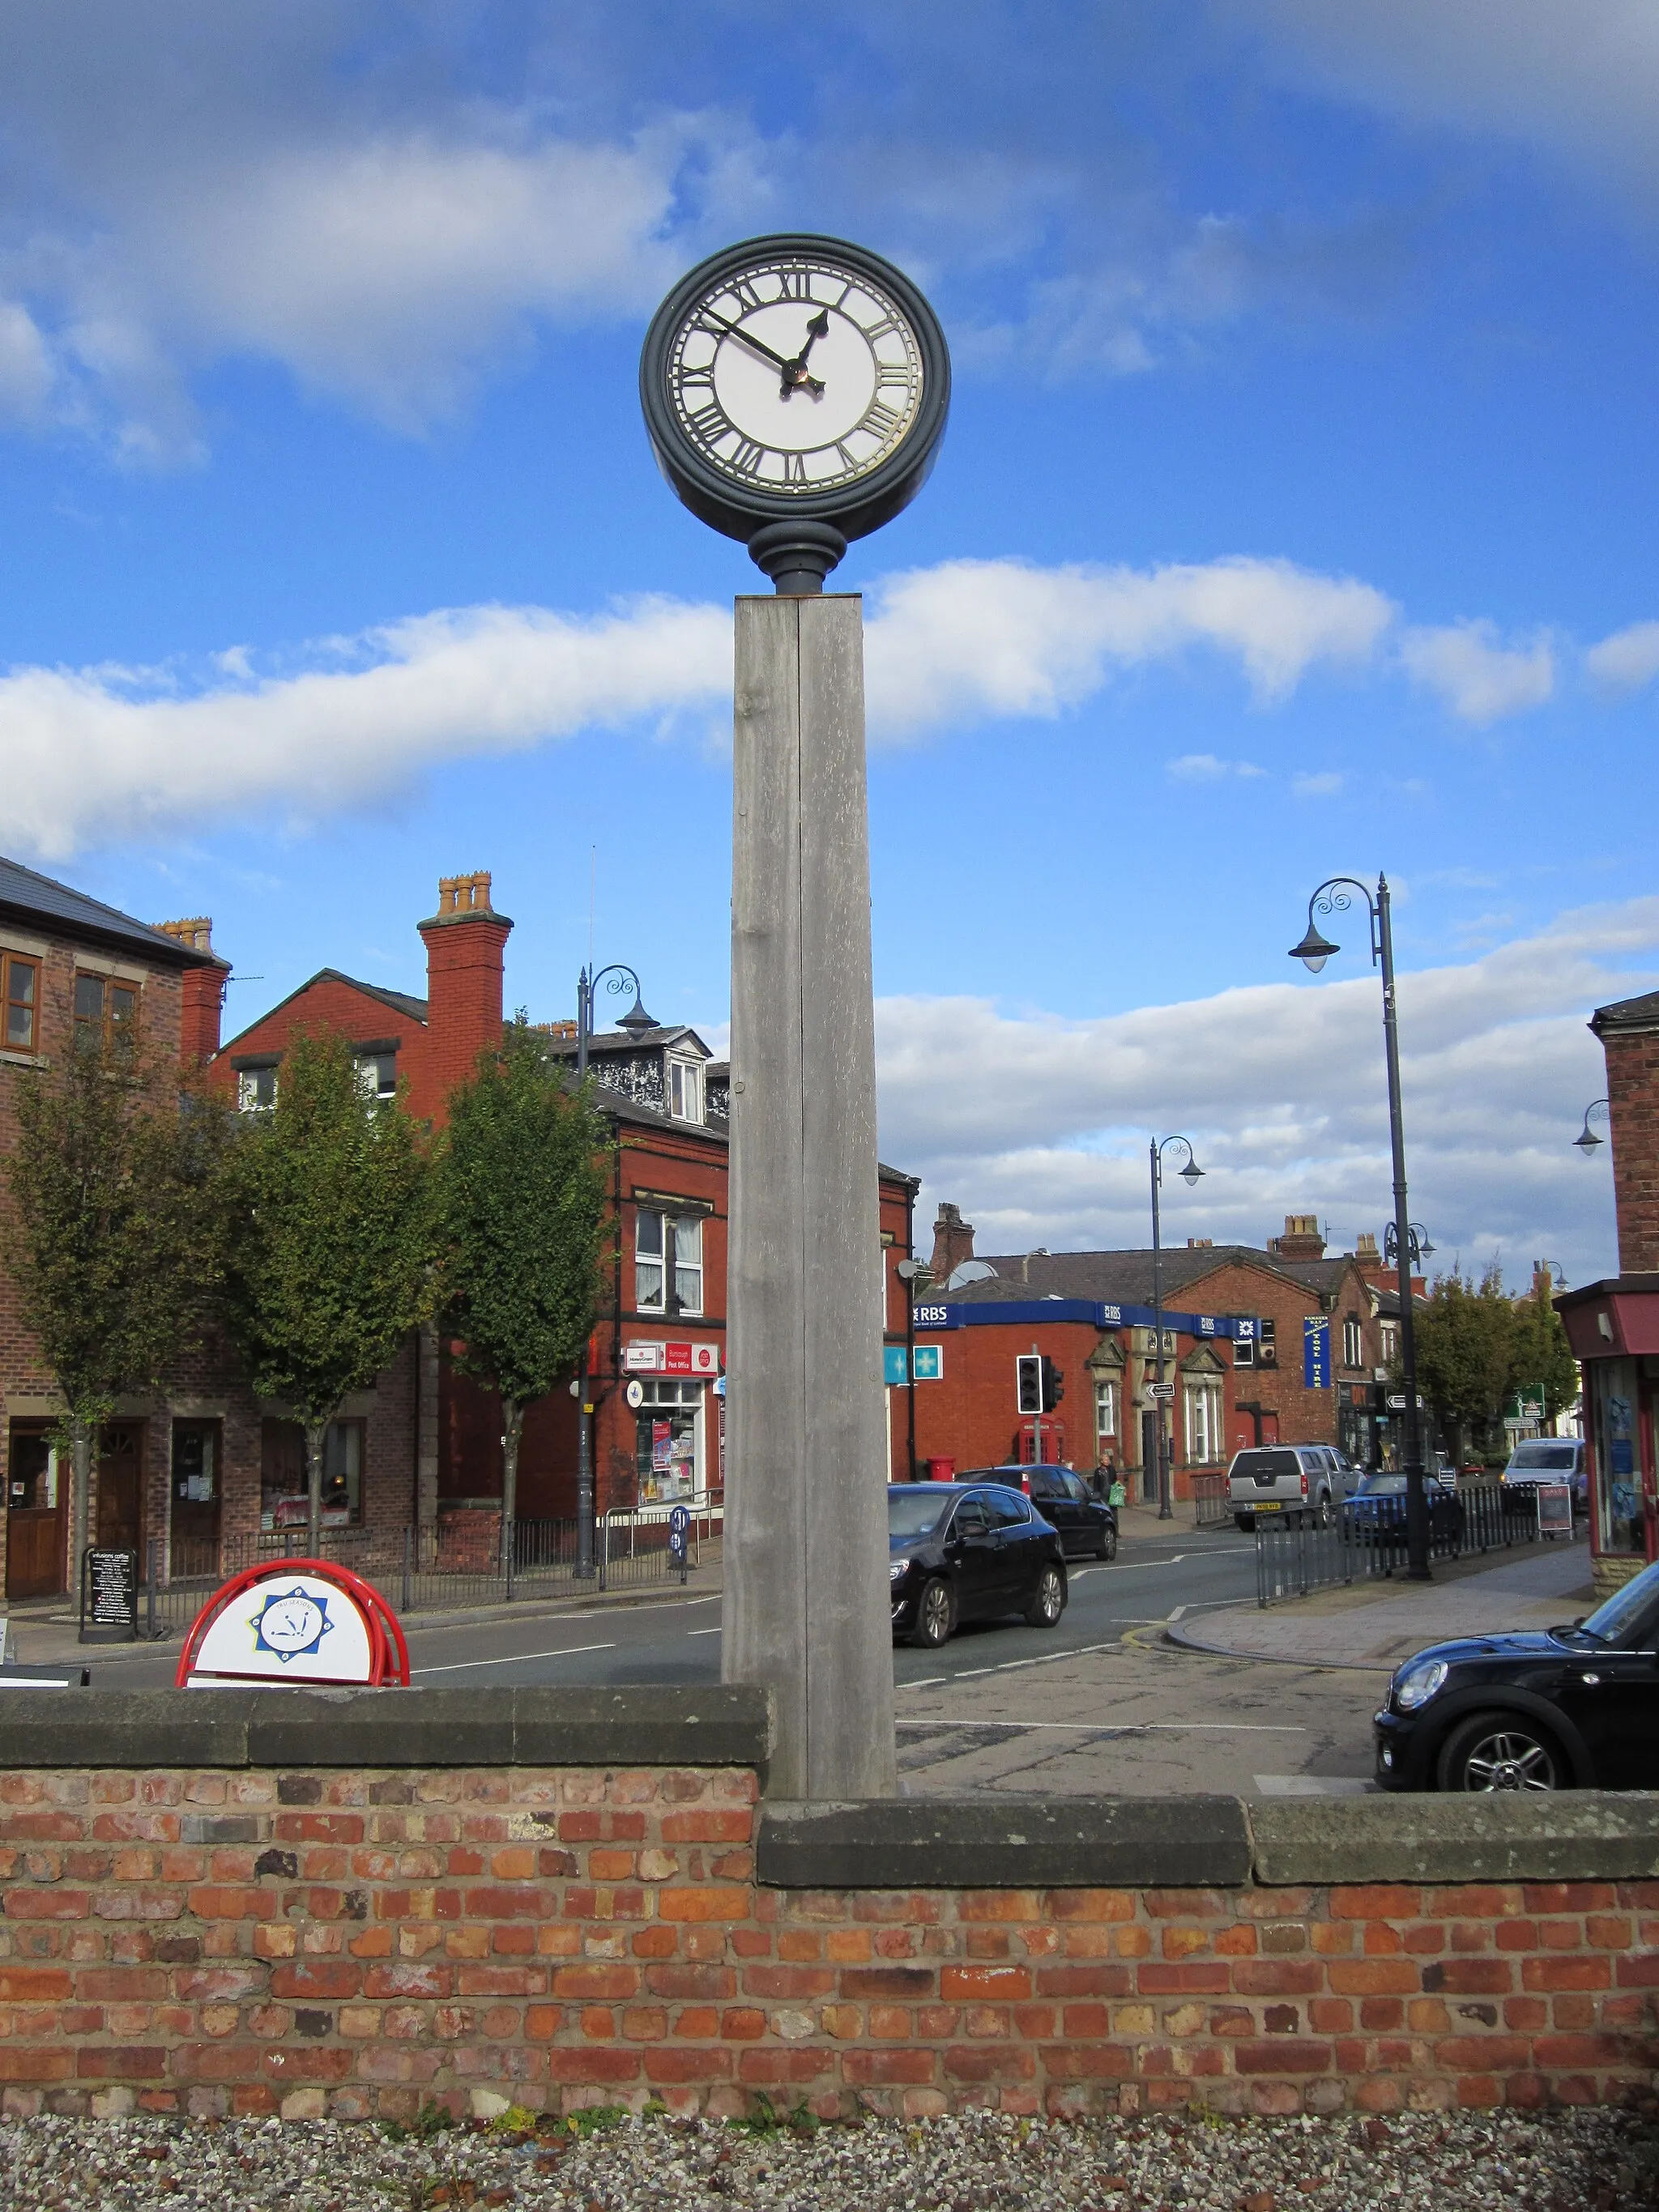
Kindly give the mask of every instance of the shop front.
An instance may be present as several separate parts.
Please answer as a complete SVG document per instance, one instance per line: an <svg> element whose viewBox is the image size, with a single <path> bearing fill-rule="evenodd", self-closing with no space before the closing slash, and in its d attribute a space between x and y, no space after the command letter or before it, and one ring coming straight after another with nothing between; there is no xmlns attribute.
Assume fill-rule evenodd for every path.
<svg viewBox="0 0 1659 2212"><path fill-rule="evenodd" d="M1590 1476L1590 1529L1597 1593L1612 1590L1659 1556L1659 1466L1656 1465L1655 1418L1659 1404L1659 1273L1621 1276L1559 1295L1555 1301L1584 1377L1584 1409Z"/></svg>
<svg viewBox="0 0 1659 2212"><path fill-rule="evenodd" d="M633 1419L636 1504L641 1507L684 1505L705 1510L723 1498L723 1407L720 1347L714 1344L635 1340L624 1345L625 1401Z"/></svg>

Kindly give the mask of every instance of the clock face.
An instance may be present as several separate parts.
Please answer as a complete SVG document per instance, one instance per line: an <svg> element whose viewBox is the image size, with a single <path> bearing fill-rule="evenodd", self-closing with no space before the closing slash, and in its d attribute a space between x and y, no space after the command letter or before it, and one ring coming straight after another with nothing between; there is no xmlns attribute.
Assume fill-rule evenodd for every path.
<svg viewBox="0 0 1659 2212"><path fill-rule="evenodd" d="M682 319L666 365L672 403L682 432L706 461L738 486L753 486L782 496L820 495L857 484L893 456L919 419L924 394L925 366L918 334L901 306L874 277L842 265L828 254L790 252L757 258L708 286Z"/></svg>

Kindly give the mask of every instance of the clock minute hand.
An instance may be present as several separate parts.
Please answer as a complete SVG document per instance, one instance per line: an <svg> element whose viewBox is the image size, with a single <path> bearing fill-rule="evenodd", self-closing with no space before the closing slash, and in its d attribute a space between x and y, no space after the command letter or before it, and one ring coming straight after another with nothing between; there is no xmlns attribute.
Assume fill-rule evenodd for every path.
<svg viewBox="0 0 1659 2212"><path fill-rule="evenodd" d="M741 343L785 373L793 366L781 356L745 331L738 325L726 321L710 309L704 308L702 312L704 319Z"/></svg>

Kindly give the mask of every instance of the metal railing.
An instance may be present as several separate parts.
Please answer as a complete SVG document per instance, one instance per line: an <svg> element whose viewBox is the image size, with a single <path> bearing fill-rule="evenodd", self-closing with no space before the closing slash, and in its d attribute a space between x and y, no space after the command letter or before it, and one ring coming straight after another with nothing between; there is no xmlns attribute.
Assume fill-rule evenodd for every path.
<svg viewBox="0 0 1659 2212"><path fill-rule="evenodd" d="M1229 1474L1221 1473L1194 1473L1191 1477L1195 1527L1201 1528L1213 1528L1227 1525L1233 1518Z"/></svg>
<svg viewBox="0 0 1659 2212"><path fill-rule="evenodd" d="M576 1577L578 1522L574 1518L516 1522L511 1571L503 1571L495 1533L486 1521L454 1532L444 1525L324 1528L313 1554L304 1525L225 1537L216 1544L149 1541L139 1595L139 1634L151 1638L184 1632L212 1592L242 1568L306 1555L349 1568L374 1584L401 1615L669 1582L681 1574L681 1559L671 1551L666 1512L656 1508L608 1512L595 1520L594 1575L585 1582ZM705 1508L693 1510L687 1531L687 1565L698 1565L707 1546L718 1554L723 1516Z"/></svg>
<svg viewBox="0 0 1659 2212"><path fill-rule="evenodd" d="M1257 1522L1255 1531L1256 1591L1258 1607L1360 1581L1390 1578L1407 1567L1405 1499L1390 1498L1348 1501L1331 1512L1326 1526ZM1492 1482L1463 1486L1456 1495L1456 1513L1431 1514L1429 1557L1432 1562L1486 1553L1540 1540L1539 1504L1535 1494L1507 1491Z"/></svg>

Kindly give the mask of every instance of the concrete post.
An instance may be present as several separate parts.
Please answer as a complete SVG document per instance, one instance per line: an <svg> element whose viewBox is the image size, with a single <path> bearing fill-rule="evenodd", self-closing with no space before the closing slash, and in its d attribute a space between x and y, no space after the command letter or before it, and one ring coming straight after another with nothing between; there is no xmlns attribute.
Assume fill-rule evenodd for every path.
<svg viewBox="0 0 1659 2212"><path fill-rule="evenodd" d="M879 1237L860 599L855 595L738 598L736 628L727 1450L722 1675L775 1692L779 1735L769 1787L781 1796L834 1800L896 1794L886 1519L882 1267Z"/></svg>

